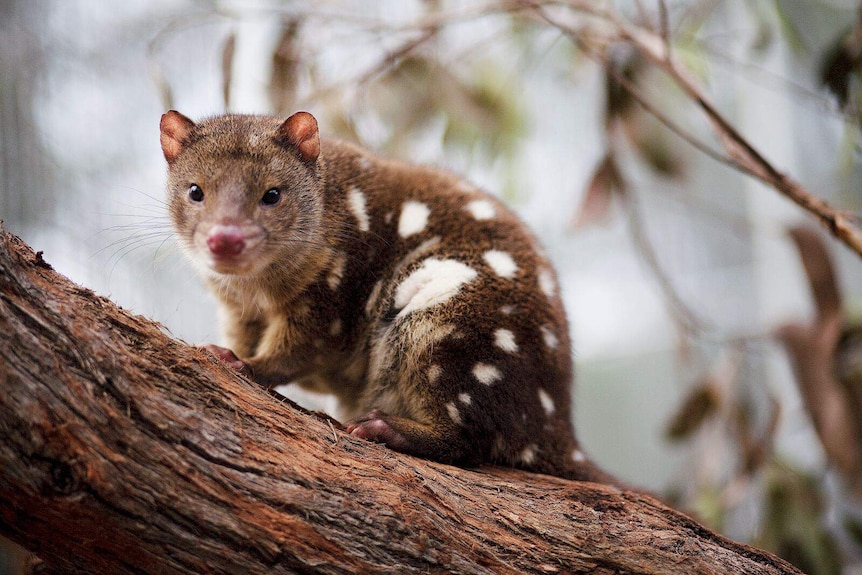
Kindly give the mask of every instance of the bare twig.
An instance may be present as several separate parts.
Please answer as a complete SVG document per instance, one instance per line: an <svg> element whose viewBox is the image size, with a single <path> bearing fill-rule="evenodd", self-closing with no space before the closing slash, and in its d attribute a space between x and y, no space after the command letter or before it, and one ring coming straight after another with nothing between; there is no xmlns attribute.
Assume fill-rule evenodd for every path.
<svg viewBox="0 0 862 575"><path fill-rule="evenodd" d="M395 67L400 63L416 49L436 36L438 28L428 27L419 36L406 41L395 49L388 52L380 58L375 65L355 78L319 89L300 100L300 106L307 105L312 102L317 101L342 89L347 85L360 87L367 84L380 75Z"/></svg>
<svg viewBox="0 0 862 575"><path fill-rule="evenodd" d="M671 50L670 33L668 8L665 0L658 0L659 24L659 31L662 39L665 45L668 56L668 62L670 62L670 54Z"/></svg>
<svg viewBox="0 0 862 575"><path fill-rule="evenodd" d="M629 190L621 189L624 196L624 203L629 219L629 226L635 247L655 278L673 317L682 330L688 333L705 331L706 327L704 322L695 311L690 308L679 294L671 279L660 263L655 250L646 232L638 200Z"/></svg>
<svg viewBox="0 0 862 575"><path fill-rule="evenodd" d="M576 0L565 3L573 10L600 17L611 26L607 41L622 40L630 42L640 53L668 76L704 113L717 135L726 154L724 162L743 172L764 182L816 217L837 238L862 257L862 231L852 223L853 215L835 208L827 202L809 192L800 184L774 167L718 110L694 77L682 66L672 60L668 47L661 37L643 27L636 27L604 10ZM532 8L534 14L549 24L568 34L579 47L585 46L580 39L581 31L553 16L545 9L546 3L529 0L523 0L523 4ZM666 122L666 118L655 116L676 133L681 135L678 128ZM709 148L698 144L698 150L704 151ZM633 92L640 103L646 100Z"/></svg>
<svg viewBox="0 0 862 575"><path fill-rule="evenodd" d="M852 215L836 209L825 201L811 194L800 184L777 169L763 157L716 108L710 101L695 79L681 67L667 65L668 54L663 44L648 31L632 28L620 21L620 31L649 59L666 73L703 111L713 126L727 154L736 168L763 181L804 209L816 216L831 233L862 257L862 230L851 223Z"/></svg>

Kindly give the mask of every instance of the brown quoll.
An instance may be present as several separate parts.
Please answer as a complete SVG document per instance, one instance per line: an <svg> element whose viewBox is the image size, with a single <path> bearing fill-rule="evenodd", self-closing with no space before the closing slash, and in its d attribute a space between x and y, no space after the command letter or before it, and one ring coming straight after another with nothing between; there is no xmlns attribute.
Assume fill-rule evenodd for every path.
<svg viewBox="0 0 862 575"><path fill-rule="evenodd" d="M230 349L208 345L218 356L266 387L293 382L303 387L337 396L352 435L386 444L390 448L430 459L462 465L497 463L578 480L615 482L583 455L570 424L572 369L569 334L555 274L534 236L502 203L455 176L440 170L384 160L348 143L319 139L317 120L302 111L285 120L267 116L226 115L195 122L173 110L161 118L161 145L168 164L168 193L171 217L182 245L219 300L224 336Z"/></svg>

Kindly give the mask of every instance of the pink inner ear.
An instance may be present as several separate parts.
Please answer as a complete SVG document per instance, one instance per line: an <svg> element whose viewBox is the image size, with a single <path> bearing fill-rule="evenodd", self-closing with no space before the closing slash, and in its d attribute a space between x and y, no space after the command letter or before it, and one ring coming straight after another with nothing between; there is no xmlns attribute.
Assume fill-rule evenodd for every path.
<svg viewBox="0 0 862 575"><path fill-rule="evenodd" d="M182 150L184 144L188 143L192 130L195 124L188 118L176 111L171 110L162 115L160 122L160 141L164 156L168 162L173 161L179 154Z"/></svg>
<svg viewBox="0 0 862 575"><path fill-rule="evenodd" d="M306 112L297 112L291 116L281 125L279 130L282 136L290 143L296 146L303 160L307 162L316 161L319 156L320 150L320 144L317 120L310 114Z"/></svg>

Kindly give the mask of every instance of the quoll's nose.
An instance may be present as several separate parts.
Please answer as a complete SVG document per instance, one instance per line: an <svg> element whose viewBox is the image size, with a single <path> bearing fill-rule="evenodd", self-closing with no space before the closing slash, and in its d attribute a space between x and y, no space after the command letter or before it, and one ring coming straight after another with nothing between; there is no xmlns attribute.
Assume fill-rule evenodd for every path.
<svg viewBox="0 0 862 575"><path fill-rule="evenodd" d="M234 225L216 225L210 231L207 238L206 243L211 253L217 257L227 257L239 255L245 248L246 244L244 235L239 227Z"/></svg>

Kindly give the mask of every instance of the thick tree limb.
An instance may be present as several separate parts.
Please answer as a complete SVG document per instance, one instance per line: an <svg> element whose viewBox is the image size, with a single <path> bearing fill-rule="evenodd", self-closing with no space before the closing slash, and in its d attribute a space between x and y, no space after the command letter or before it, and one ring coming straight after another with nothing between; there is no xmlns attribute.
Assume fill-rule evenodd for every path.
<svg viewBox="0 0 862 575"><path fill-rule="evenodd" d="M130 573L431 573L799 573L772 555L725 539L644 495L505 469L466 470L408 457L346 435L325 419L276 400L262 390L226 369L205 353L166 336L156 324L127 312L60 276L16 237L0 232L0 532L39 554L50 567L67 572Z"/></svg>

